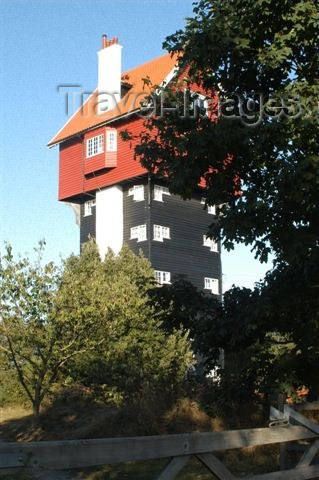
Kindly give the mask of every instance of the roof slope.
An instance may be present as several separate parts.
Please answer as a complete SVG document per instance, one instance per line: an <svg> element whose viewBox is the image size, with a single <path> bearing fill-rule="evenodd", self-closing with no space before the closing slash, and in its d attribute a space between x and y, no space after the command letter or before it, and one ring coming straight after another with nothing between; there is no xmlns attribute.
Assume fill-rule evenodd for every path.
<svg viewBox="0 0 319 480"><path fill-rule="evenodd" d="M160 85L170 74L173 70L176 64L176 57L171 57L169 53L161 56L123 73L122 80L131 86L115 109L111 111L101 114L97 114L95 109L97 94L97 90L95 90L82 106L74 113L62 128L49 142L47 146L52 146L75 135L102 124L110 122L138 109L141 99L150 93L152 85L148 85L142 80L149 77L153 85Z"/></svg>

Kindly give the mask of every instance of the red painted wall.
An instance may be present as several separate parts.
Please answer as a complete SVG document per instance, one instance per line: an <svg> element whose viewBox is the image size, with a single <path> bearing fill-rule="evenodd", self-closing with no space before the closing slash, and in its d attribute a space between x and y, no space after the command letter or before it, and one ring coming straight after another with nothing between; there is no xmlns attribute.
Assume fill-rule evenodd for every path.
<svg viewBox="0 0 319 480"><path fill-rule="evenodd" d="M138 161L134 160L134 147L138 141L124 142L120 137L120 131L128 129L132 135L136 135L140 133L143 128L143 123L144 119L136 117L128 120L117 123L117 160L111 151L86 159L86 140L91 137L103 133L105 134L106 128L101 127L91 131L84 135L84 139L80 139L64 142L60 145L59 192L59 200L69 200L74 196L90 191L105 187L142 174L146 173L146 169L143 168ZM115 164L115 167L109 167Z"/></svg>
<svg viewBox="0 0 319 480"><path fill-rule="evenodd" d="M59 187L58 196L59 200L65 200L79 193L83 190L82 185L82 140L77 137L76 138L62 143L59 147Z"/></svg>

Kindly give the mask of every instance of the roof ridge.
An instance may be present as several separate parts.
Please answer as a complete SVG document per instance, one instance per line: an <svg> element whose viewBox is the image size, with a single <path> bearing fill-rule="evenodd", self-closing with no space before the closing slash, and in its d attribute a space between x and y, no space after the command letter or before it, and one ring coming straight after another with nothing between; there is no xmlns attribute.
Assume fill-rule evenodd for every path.
<svg viewBox="0 0 319 480"><path fill-rule="evenodd" d="M126 74L149 64L166 56L170 56L172 58L173 54L172 56L169 52L167 52L163 54L151 59L147 61L137 65L128 70L124 71L122 74L122 76Z"/></svg>

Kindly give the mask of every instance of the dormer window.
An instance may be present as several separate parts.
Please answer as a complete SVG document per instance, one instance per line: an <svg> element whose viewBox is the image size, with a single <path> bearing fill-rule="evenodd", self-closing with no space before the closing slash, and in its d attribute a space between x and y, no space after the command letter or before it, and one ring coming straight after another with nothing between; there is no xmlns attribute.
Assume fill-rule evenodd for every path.
<svg viewBox="0 0 319 480"><path fill-rule="evenodd" d="M107 130L107 152L116 152L117 150L117 134L116 130Z"/></svg>
<svg viewBox="0 0 319 480"><path fill-rule="evenodd" d="M86 147L87 145L87 150L86 155L88 158L99 154L104 152L104 135L102 134L91 138L87 140Z"/></svg>

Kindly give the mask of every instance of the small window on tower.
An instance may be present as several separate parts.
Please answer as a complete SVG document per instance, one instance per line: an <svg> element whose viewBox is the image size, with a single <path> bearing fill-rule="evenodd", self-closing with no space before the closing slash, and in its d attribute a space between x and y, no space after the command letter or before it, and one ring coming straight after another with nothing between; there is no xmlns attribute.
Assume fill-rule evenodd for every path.
<svg viewBox="0 0 319 480"><path fill-rule="evenodd" d="M131 228L130 231L130 239L136 239L138 243L139 242L147 240L147 235L146 224L142 225L139 225Z"/></svg>
<svg viewBox="0 0 319 480"><path fill-rule="evenodd" d="M104 136L103 134L91 138L87 140L86 147L87 145L87 157L91 157L104 152Z"/></svg>
<svg viewBox="0 0 319 480"><path fill-rule="evenodd" d="M93 200L89 200L84 203L84 216L89 216L93 214L92 208L95 207L96 204L95 199L91 199Z"/></svg>
<svg viewBox="0 0 319 480"><path fill-rule="evenodd" d="M218 252L218 243L214 240L210 238L205 235L203 235L203 245L210 248L211 251Z"/></svg>
<svg viewBox="0 0 319 480"><path fill-rule="evenodd" d="M164 239L170 239L170 228L168 227L163 226L159 225L154 225L153 228L153 234L154 240L163 242Z"/></svg>
<svg viewBox="0 0 319 480"><path fill-rule="evenodd" d="M158 185L154 185L154 200L163 202L163 195L170 195L169 189L166 187Z"/></svg>
<svg viewBox="0 0 319 480"><path fill-rule="evenodd" d="M204 289L206 290L210 290L212 294L218 295L219 293L219 283L218 279L205 277L204 280Z"/></svg>
<svg viewBox="0 0 319 480"><path fill-rule="evenodd" d="M157 283L161 285L164 284L170 284L171 282L171 276L170 272L163 271L159 271L155 270L155 279Z"/></svg>
<svg viewBox="0 0 319 480"><path fill-rule="evenodd" d="M135 185L129 189L128 192L128 196L133 196L133 200L136 201L143 201L144 199L144 185Z"/></svg>
<svg viewBox="0 0 319 480"><path fill-rule="evenodd" d="M107 152L116 152L117 150L117 134L116 130L107 130Z"/></svg>
<svg viewBox="0 0 319 480"><path fill-rule="evenodd" d="M207 213L210 214L216 215L216 205L206 205L206 199L207 198L203 197L201 199L201 204L205 205L206 206L205 209L207 206Z"/></svg>

